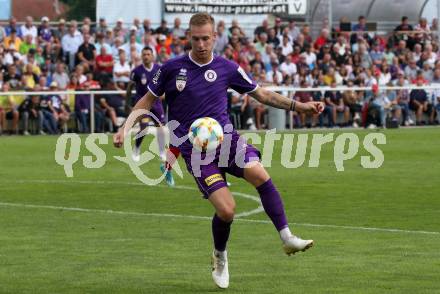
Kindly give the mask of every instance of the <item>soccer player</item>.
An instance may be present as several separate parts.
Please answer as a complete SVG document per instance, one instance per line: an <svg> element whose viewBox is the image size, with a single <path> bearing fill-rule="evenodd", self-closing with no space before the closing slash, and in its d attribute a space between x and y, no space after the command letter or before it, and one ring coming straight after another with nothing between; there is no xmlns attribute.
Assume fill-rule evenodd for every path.
<svg viewBox="0 0 440 294"><path fill-rule="evenodd" d="M136 104L148 91L147 85L152 79L160 67L158 64L154 63L154 57L152 48L148 47L144 47L142 51L142 64L133 69L130 75L130 81L126 91L126 106ZM150 116L143 116L140 121L140 130L139 134L148 127L148 122L153 121L157 128L157 137L159 148L160 159L163 161L160 167L163 174L164 172L166 181L169 186L174 186L174 180L171 171L171 164L166 164L166 146L164 129L162 125L165 124L165 118L164 111L161 99L156 99L149 111L160 121L158 122ZM143 140L144 136L140 136L135 141L135 145L132 156L134 161L139 161L141 152L140 147ZM136 94L131 100L131 94L134 86L136 89Z"/></svg>
<svg viewBox="0 0 440 294"><path fill-rule="evenodd" d="M270 106L302 113L317 114L323 110L323 104L319 102L300 103L260 87L235 63L213 54L213 48L216 38L214 18L206 13L193 14L190 20L190 35L192 48L189 54L170 60L163 65L148 86L149 91L139 100L134 109L150 109L160 96L164 94L169 107L169 120L177 120L180 124L174 131L175 135L180 138L186 135L192 122L200 117L210 117L216 119L223 127L230 123L227 111L227 89L231 88L240 93L247 93L260 102ZM304 240L292 234L289 228L281 198L267 171L259 161L260 153L253 145L239 144L239 134L233 131L228 168L219 167L219 152L212 163L200 166L199 173L195 173L191 163L192 145L188 140L178 146L189 171L193 175L200 190L216 210L212 220L212 230L214 242L212 278L219 288L228 288L229 281L228 261L226 247L235 210L235 202L225 180L225 173L243 178L256 188L260 196L263 207L279 233L285 253L289 255L308 249L313 245L313 240ZM123 125L113 138L115 147L121 147L127 131ZM245 154L245 165L242 169L235 161L235 154Z"/></svg>

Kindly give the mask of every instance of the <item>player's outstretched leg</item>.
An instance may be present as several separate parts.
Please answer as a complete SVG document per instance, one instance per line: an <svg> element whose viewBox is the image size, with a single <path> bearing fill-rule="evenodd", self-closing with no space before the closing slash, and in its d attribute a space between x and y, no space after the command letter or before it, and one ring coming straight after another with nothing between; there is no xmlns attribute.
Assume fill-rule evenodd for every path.
<svg viewBox="0 0 440 294"><path fill-rule="evenodd" d="M313 240L304 240L292 234L289 228L282 200L280 195L273 183L269 175L260 162L250 162L244 170L244 178L250 183L255 186L259 194L264 209L279 233L283 244L283 248L286 254L289 255L294 254L299 251L304 251L313 246Z"/></svg>
<svg viewBox="0 0 440 294"><path fill-rule="evenodd" d="M212 277L216 285L221 288L228 288L229 284L229 280L228 261L226 248L227 242L229 238L231 225L234 217L235 202L228 188L224 187L209 195L209 200L216 210L216 212L212 220L212 231L214 243L214 250L212 254Z"/></svg>
<svg viewBox="0 0 440 294"><path fill-rule="evenodd" d="M166 147L166 136L164 127L159 126L157 129L157 138L159 150L159 154L162 162L160 166L161 173L165 173L165 178L167 185L173 187L175 184L174 179L171 171L172 170L167 168L168 164L167 163L168 161Z"/></svg>
<svg viewBox="0 0 440 294"><path fill-rule="evenodd" d="M141 148L140 147L145 136L146 135L142 136L141 136L135 139L135 145L133 149L132 157L133 161L138 162L140 161ZM140 129L137 135L141 134L148 126L148 124L144 123L141 121L140 123L139 121Z"/></svg>

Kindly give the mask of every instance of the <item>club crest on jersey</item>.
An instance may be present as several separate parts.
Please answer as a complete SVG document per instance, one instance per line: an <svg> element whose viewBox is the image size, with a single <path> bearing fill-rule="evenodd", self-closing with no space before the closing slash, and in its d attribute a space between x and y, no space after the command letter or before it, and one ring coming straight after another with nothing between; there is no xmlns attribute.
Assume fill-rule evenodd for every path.
<svg viewBox="0 0 440 294"><path fill-rule="evenodd" d="M217 75L215 71L213 70L207 70L204 75L205 79L209 82L213 82L217 79Z"/></svg>
<svg viewBox="0 0 440 294"><path fill-rule="evenodd" d="M185 68L181 68L183 69L180 69L179 73L176 78L176 87L179 92L183 91L186 85L187 79L187 71Z"/></svg>
<svg viewBox="0 0 440 294"><path fill-rule="evenodd" d="M142 85L146 85L147 83L147 79L145 74L142 74L141 81Z"/></svg>

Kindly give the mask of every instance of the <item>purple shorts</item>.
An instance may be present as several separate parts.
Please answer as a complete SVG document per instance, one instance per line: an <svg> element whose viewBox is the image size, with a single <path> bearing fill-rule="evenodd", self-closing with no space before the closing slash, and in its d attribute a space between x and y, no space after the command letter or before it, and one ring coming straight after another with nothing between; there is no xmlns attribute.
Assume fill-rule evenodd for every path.
<svg viewBox="0 0 440 294"><path fill-rule="evenodd" d="M181 151L182 156L185 161L188 170L193 176L200 190L203 194L204 198L208 198L210 194L223 187L227 187L226 180L226 173L242 179L244 175L244 167L243 165L253 161L259 161L261 157L260 152L253 146L249 144L238 144L240 136L235 130L232 134L231 146L227 164L223 164L223 167L220 167L220 147L218 147L213 161L205 165L200 165L200 167L192 167L191 151ZM239 158L240 164L236 163L236 158Z"/></svg>
<svg viewBox="0 0 440 294"><path fill-rule="evenodd" d="M161 100L157 99L150 110L150 111L159 121L162 125L165 125L165 116L164 111ZM158 126L156 119L149 115L143 115L141 119L141 125L146 126L148 126L151 122Z"/></svg>

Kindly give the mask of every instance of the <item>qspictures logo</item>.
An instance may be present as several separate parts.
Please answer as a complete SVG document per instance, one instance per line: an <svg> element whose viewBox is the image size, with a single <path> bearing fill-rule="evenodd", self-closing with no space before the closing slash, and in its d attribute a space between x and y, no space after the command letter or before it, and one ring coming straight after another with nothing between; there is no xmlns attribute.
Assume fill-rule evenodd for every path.
<svg viewBox="0 0 440 294"><path fill-rule="evenodd" d="M207 165L217 160L219 167L228 167L232 155L236 165L242 168L246 168L243 152L249 144L260 145L261 158L256 158L250 161L260 161L264 167L271 167L275 159L279 160L281 165L287 169L294 169L302 167L320 168L323 147L332 146L334 168L339 172L346 171L345 163L354 159L361 152L360 165L366 169L376 169L381 167L385 160L384 152L379 147L387 143L385 134L378 132L368 133L361 139L358 134L349 132L320 134L304 133L299 134L287 133L277 133L275 129L260 133L243 133L236 144L232 144L234 131L232 125L225 125L224 130L224 139L221 145L213 152L203 153L193 147L191 157L191 166L195 177L199 175L201 166ZM151 178L146 175L141 168L145 164L160 156L155 140L149 143L146 150L141 154L141 159L137 161L132 160L133 147L132 140L151 134L155 135L152 128L147 128L133 137L129 132L135 124L137 117L148 115L157 122L159 121L153 114L146 110L137 110L128 117L125 128L126 132L123 148L125 156L114 156L113 158L127 165L138 180L147 185L157 185L163 181L165 174L157 178ZM81 137L74 133L67 133L60 136L57 141L55 153L55 161L62 166L67 177L74 177L74 166L80 159L80 151L83 143ZM108 135L102 134L90 134L85 138L84 145L89 154L82 157L83 166L90 169L96 169L104 167L107 161L107 156L102 146L110 144ZM188 143L188 135L179 138L175 133L180 124L176 121L171 121L166 125L172 145L178 147ZM173 163L173 170L179 177L183 178L183 173L178 161L172 154L168 153L167 160ZM281 145L281 154L275 154L280 151L275 145ZM210 183L217 179L211 178Z"/></svg>

